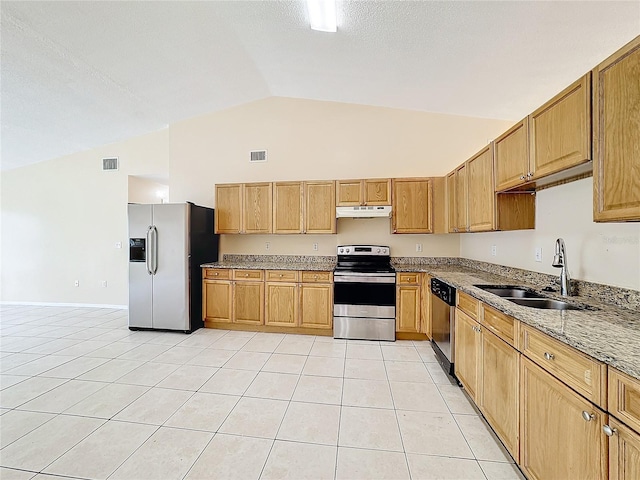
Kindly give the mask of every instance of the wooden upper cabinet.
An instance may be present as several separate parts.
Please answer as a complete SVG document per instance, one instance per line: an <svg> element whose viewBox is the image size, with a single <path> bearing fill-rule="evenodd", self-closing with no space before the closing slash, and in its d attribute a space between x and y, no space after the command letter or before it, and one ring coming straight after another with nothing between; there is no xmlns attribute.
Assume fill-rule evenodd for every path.
<svg viewBox="0 0 640 480"><path fill-rule="evenodd" d="M468 219L469 231L474 232L494 230L495 224L495 195L493 177L493 144L489 144L467 162L468 186Z"/></svg>
<svg viewBox="0 0 640 480"><path fill-rule="evenodd" d="M223 184L215 186L215 195L216 199L215 206L215 233L226 234L240 233L242 225L241 219L242 209L242 184Z"/></svg>
<svg viewBox="0 0 640 480"><path fill-rule="evenodd" d="M273 233L280 234L294 234L303 232L303 182L275 182L273 185Z"/></svg>
<svg viewBox="0 0 640 480"><path fill-rule="evenodd" d="M410 178L392 180L392 215L393 233L432 233L432 187L430 179Z"/></svg>
<svg viewBox="0 0 640 480"><path fill-rule="evenodd" d="M242 223L243 225L242 232L250 234L261 234L272 233L272 183L252 183L243 185L243 206Z"/></svg>
<svg viewBox="0 0 640 480"><path fill-rule="evenodd" d="M529 117L530 157L530 167L531 179L536 179L571 167L591 160L591 73L588 73L535 111Z"/></svg>
<svg viewBox="0 0 640 480"><path fill-rule="evenodd" d="M304 232L310 234L336 233L336 206L335 202L336 194L336 185L334 181L318 181L316 182L304 182L304 196L305 200L304 219Z"/></svg>
<svg viewBox="0 0 640 480"><path fill-rule="evenodd" d="M358 206L362 204L362 180L336 180L336 206Z"/></svg>
<svg viewBox="0 0 640 480"><path fill-rule="evenodd" d="M381 205L391 205L391 179L367 179L365 180L340 180L336 181L336 206L353 206L368 205L372 206Z"/></svg>
<svg viewBox="0 0 640 480"><path fill-rule="evenodd" d="M593 93L594 189L594 222L640 220L640 36L598 65L593 72Z"/></svg>
<svg viewBox="0 0 640 480"><path fill-rule="evenodd" d="M495 140L495 191L503 191L526 182L529 169L528 118L525 118Z"/></svg>
<svg viewBox="0 0 640 480"><path fill-rule="evenodd" d="M468 232L468 191L467 168L465 163L456 170L456 226L457 232Z"/></svg>
<svg viewBox="0 0 640 480"><path fill-rule="evenodd" d="M446 182L447 220L447 229L449 233L457 233L457 216L456 193L456 172L455 170L446 176Z"/></svg>
<svg viewBox="0 0 640 480"><path fill-rule="evenodd" d="M372 206L381 205L391 205L391 179L365 179L363 185L363 204Z"/></svg>

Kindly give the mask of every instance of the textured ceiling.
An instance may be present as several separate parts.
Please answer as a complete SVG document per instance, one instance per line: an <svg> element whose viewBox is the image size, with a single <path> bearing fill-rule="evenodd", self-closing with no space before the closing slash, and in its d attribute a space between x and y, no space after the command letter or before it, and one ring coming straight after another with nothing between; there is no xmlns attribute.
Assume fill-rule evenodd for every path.
<svg viewBox="0 0 640 480"><path fill-rule="evenodd" d="M518 120L640 33L640 1L607 1L567 2L508 2L338 1L338 34L310 31L304 1L114 2L1 2L1 148L3 169L32 163L154 131L180 120L272 95L364 104L481 117Z"/></svg>

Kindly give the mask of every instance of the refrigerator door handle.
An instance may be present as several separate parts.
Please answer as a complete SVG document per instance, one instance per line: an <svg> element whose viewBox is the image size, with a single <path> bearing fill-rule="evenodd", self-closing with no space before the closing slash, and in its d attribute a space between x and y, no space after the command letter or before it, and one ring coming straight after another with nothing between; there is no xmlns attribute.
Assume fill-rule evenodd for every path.
<svg viewBox="0 0 640 480"><path fill-rule="evenodd" d="M153 251L151 243L151 233L154 226L149 226L146 235L146 253L145 257L146 263L146 268L149 275L153 274L151 267L151 256Z"/></svg>
<svg viewBox="0 0 640 480"><path fill-rule="evenodd" d="M152 261L153 261L151 273L154 275L157 273L158 265L158 233L155 225L151 227L152 239Z"/></svg>

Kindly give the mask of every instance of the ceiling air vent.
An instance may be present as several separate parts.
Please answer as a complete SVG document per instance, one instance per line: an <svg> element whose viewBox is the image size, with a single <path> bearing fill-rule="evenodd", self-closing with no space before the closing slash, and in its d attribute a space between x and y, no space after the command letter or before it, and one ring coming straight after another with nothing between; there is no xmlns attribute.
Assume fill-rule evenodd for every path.
<svg viewBox="0 0 640 480"><path fill-rule="evenodd" d="M118 170L118 157L113 157L111 158L103 158L102 161L103 162L102 169L104 171L114 171Z"/></svg>
<svg viewBox="0 0 640 480"><path fill-rule="evenodd" d="M265 150L258 150L254 151L250 151L250 161L251 163L256 162L266 162L267 160L267 151Z"/></svg>

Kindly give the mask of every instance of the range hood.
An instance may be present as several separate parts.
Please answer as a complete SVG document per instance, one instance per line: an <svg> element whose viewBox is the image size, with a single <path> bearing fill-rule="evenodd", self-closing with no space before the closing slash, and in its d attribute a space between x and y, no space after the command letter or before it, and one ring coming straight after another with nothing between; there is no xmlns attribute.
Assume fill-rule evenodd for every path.
<svg viewBox="0 0 640 480"><path fill-rule="evenodd" d="M336 218L368 218L385 217L387 218L391 216L392 208L389 204L388 206L364 206L342 207L336 207Z"/></svg>

